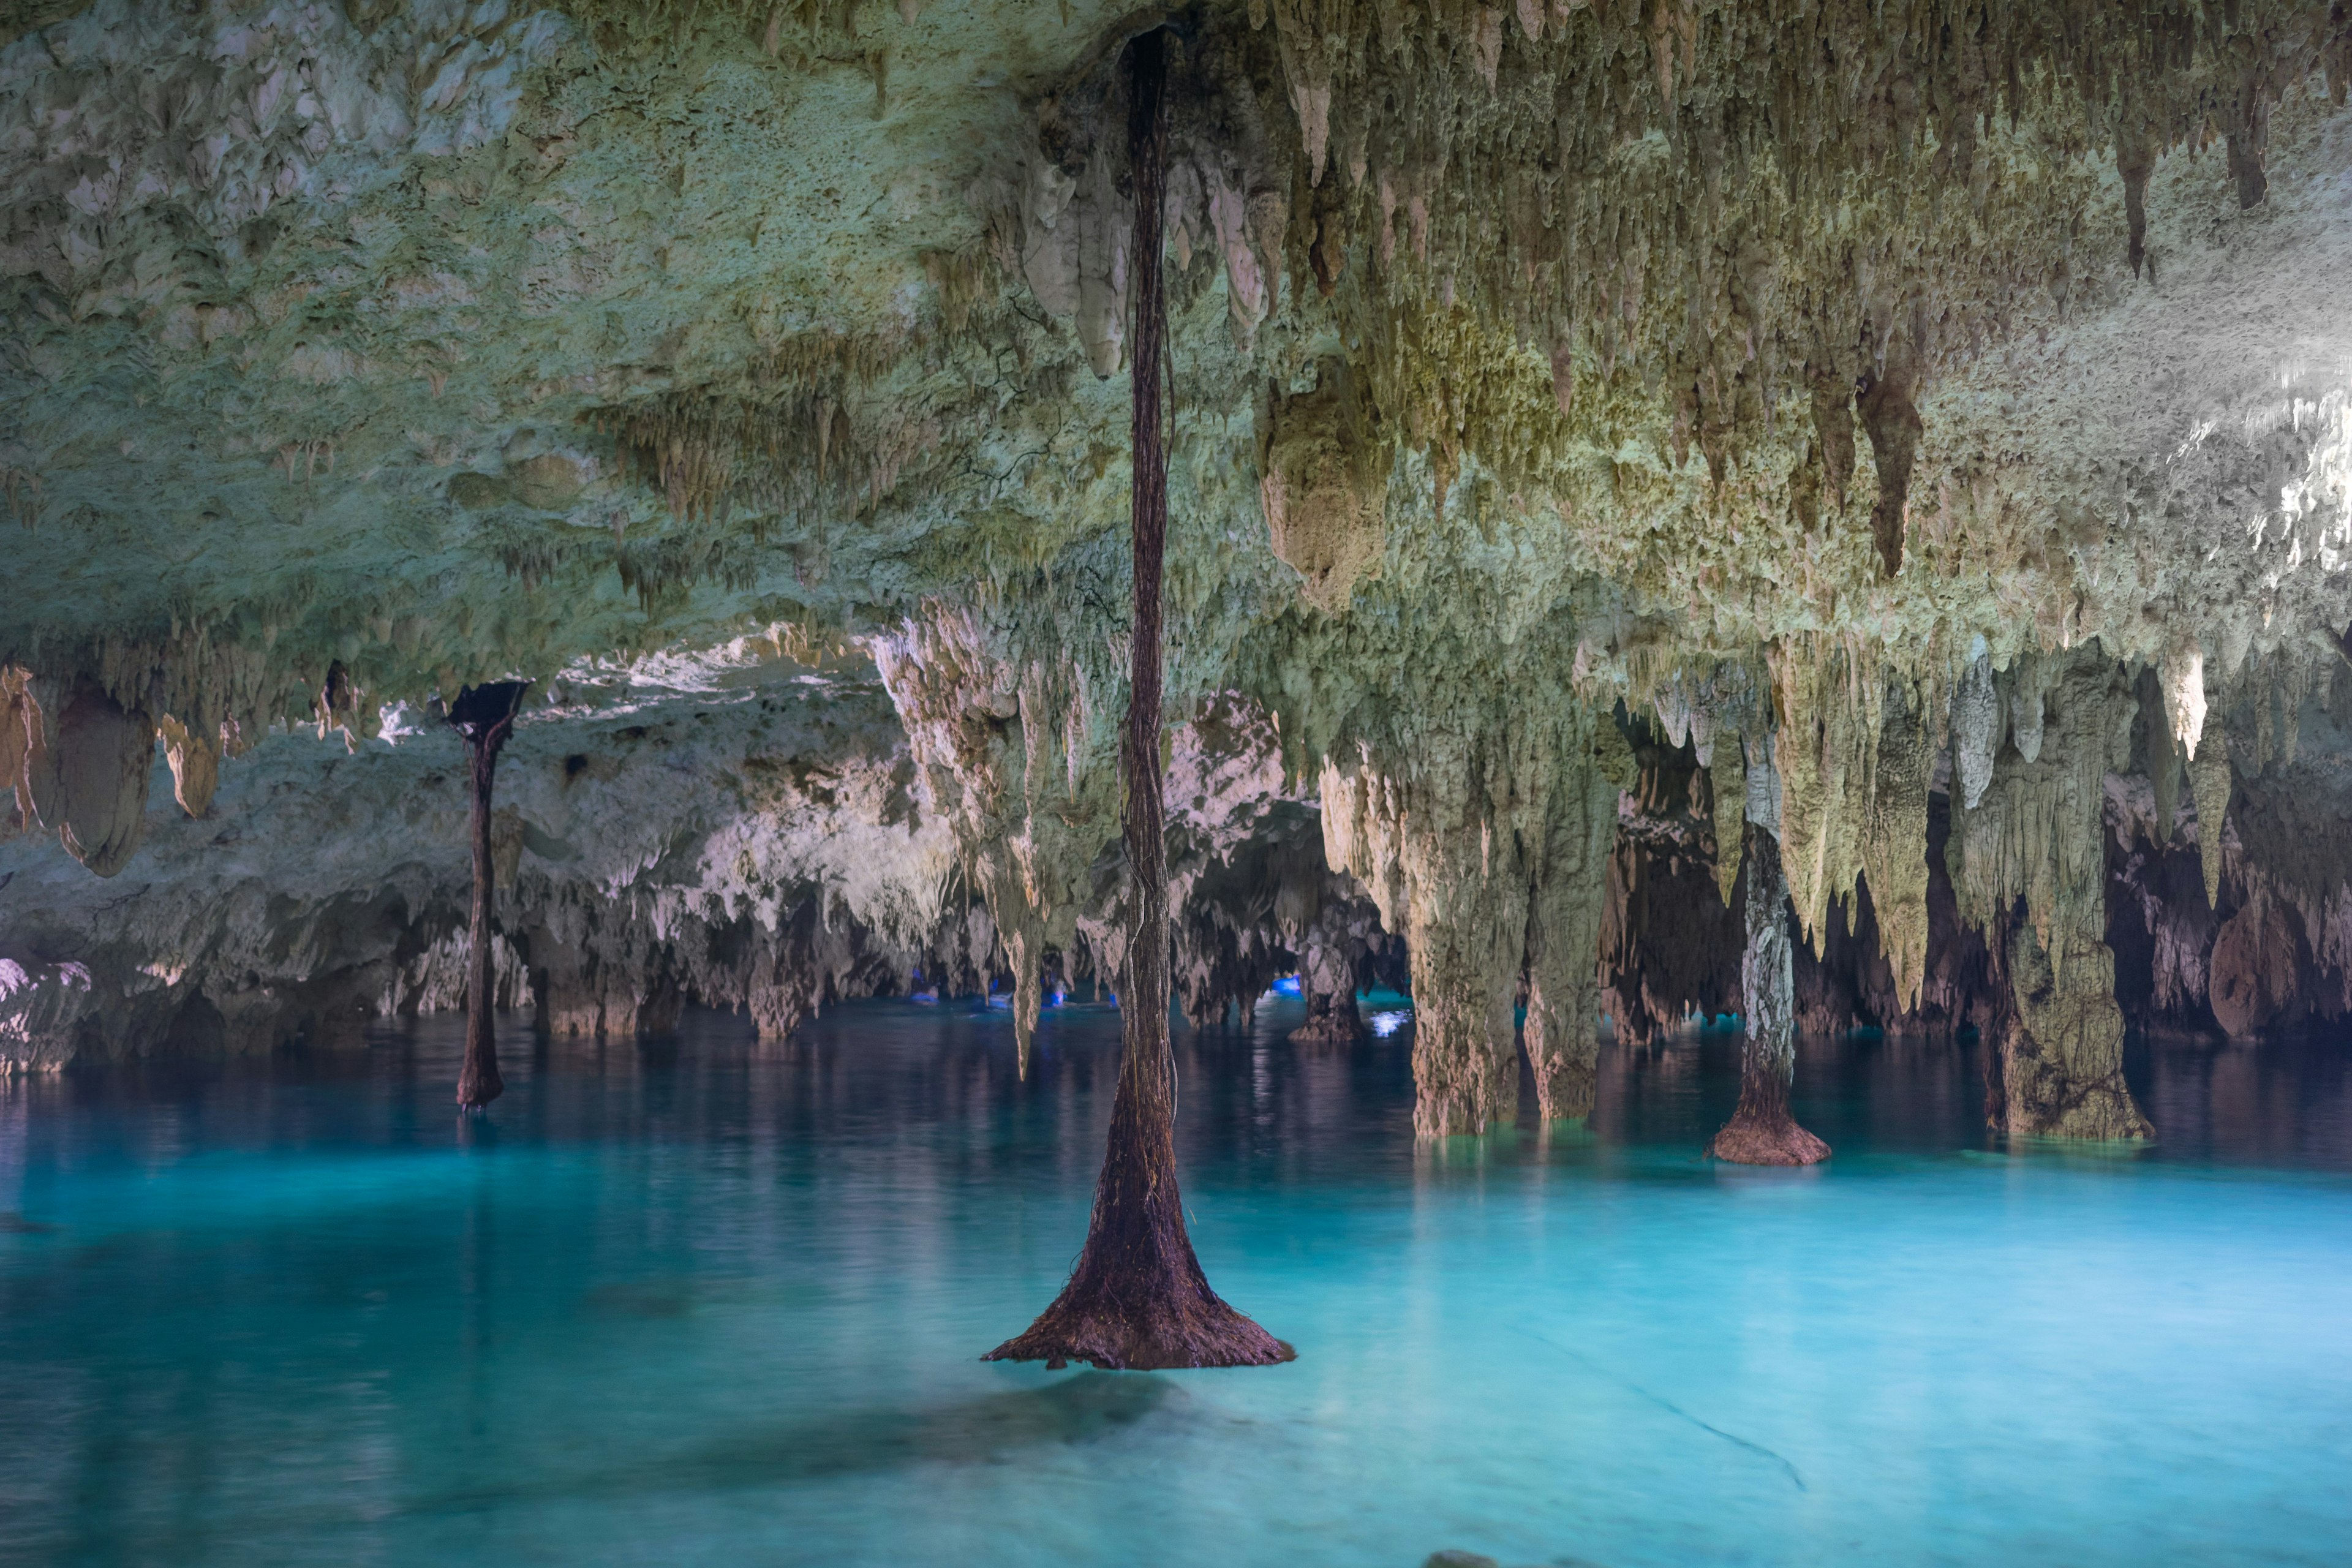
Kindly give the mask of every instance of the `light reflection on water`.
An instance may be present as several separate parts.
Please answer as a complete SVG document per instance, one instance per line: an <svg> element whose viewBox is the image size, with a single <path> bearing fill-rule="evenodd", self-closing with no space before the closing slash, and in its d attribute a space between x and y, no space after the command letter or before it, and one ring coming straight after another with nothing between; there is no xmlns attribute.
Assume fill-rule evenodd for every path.
<svg viewBox="0 0 2352 1568"><path fill-rule="evenodd" d="M1593 1126L1414 1148L1406 1032L1349 1050L1287 1047L1299 1003L1266 1003L1254 1035L1179 1033L1187 1203L1213 1281L1302 1353L1285 1369L1142 1377L983 1366L975 1360L1048 1300L1080 1238L1116 1065L1117 1014L1087 1006L1048 1013L1032 1081L1014 1079L1008 1020L957 1005L839 1008L801 1042L761 1048L736 1019L696 1015L675 1042L507 1047L509 1093L484 1119L452 1112L458 1026L440 1020L347 1057L0 1083L0 1561L15 1563L1417 1563L1447 1546L1520 1563L2345 1562L2352 1536L2352 1082L2343 1045L2135 1050L2135 1086L2166 1140L2146 1153L1994 1150L1981 1133L1979 1053L1891 1040L1808 1047L1797 1110L1839 1152L1811 1173L1737 1172L1696 1156L1737 1096L1729 1037L1605 1054Z"/></svg>

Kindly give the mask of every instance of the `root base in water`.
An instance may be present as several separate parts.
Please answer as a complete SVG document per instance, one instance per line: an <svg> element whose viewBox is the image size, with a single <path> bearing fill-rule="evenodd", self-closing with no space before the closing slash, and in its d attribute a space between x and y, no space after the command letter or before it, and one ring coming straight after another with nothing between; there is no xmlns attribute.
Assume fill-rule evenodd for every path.
<svg viewBox="0 0 2352 1568"><path fill-rule="evenodd" d="M1706 1151L1710 1158L1753 1165L1798 1166L1817 1163L1828 1158L1832 1152L1828 1144L1787 1117L1770 1118L1751 1113L1743 1108L1717 1134Z"/></svg>
<svg viewBox="0 0 2352 1568"><path fill-rule="evenodd" d="M1180 1288L1176 1299L1141 1302L1113 1300L1104 1292L1091 1290L1077 1300L1076 1285L1055 1301L1025 1332L997 1347L982 1359L991 1361L1044 1361L1052 1365L1080 1360L1101 1369L1142 1371L1278 1364L1295 1359L1296 1351L1223 1302L1202 1283L1195 1290Z"/></svg>

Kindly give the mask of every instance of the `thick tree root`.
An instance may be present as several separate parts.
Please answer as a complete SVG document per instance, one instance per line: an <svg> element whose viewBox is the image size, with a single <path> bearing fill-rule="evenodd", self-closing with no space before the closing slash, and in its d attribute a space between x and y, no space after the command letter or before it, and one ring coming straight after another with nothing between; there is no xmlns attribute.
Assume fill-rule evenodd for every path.
<svg viewBox="0 0 2352 1568"><path fill-rule="evenodd" d="M495 1035L494 882L490 828L496 759L513 728L528 682L498 682L464 688L448 710L448 721L468 744L470 763L472 884L469 937L467 1036L457 1098L461 1109L477 1111L503 1094L503 1082L497 1060Z"/></svg>
<svg viewBox="0 0 2352 1568"><path fill-rule="evenodd" d="M1113 1300L1099 1291L1076 1300L1075 1290L1064 1292L1027 1331L983 1356L984 1361L1044 1361L1051 1367L1081 1361L1105 1370L1160 1370L1277 1364L1295 1359L1295 1351L1216 1297L1204 1285L1180 1297L1156 1296L1147 1300Z"/></svg>
<svg viewBox="0 0 2352 1568"><path fill-rule="evenodd" d="M1129 705L1122 742L1123 841L1133 881L1127 962L1119 981L1124 1045L1104 1161L1086 1245L1064 1290L1026 1332L988 1352L987 1360L1084 1361L1107 1370L1264 1365L1292 1359L1292 1351L1229 1307L1210 1289L1186 1234L1174 1161L1175 1077L1167 1033L1170 994L1161 737L1161 609L1167 506L1164 440L1159 365L1166 317L1160 270L1168 129L1164 94L1167 34L1154 29L1130 44L1135 85L1129 125L1134 192L1132 418L1135 615Z"/></svg>
<svg viewBox="0 0 2352 1568"><path fill-rule="evenodd" d="M1783 1110L1777 1117L1742 1106L1706 1148L1708 1157L1752 1165L1796 1166L1815 1163L1827 1159L1832 1152L1823 1141L1797 1124Z"/></svg>

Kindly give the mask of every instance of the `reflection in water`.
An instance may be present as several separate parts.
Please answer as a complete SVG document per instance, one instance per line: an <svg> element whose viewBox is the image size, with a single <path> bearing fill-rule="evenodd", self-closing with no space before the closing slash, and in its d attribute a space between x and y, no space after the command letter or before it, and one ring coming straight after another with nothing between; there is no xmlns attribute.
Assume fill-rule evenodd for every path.
<svg viewBox="0 0 2352 1568"><path fill-rule="evenodd" d="M1117 1015L1104 1007L1050 1012L1031 1082L1017 1079L1005 1018L950 1006L856 1005L777 1047L714 1015L660 1044L506 1041L509 1095L479 1118L450 1110L460 1027L430 1023L345 1056L170 1066L0 1083L0 1561L30 1563L515 1562L1399 1563L1457 1546L1512 1562L2342 1560L2352 1396L2352 1085L2343 1045L2135 1045L2127 1068L2162 1140L2122 1159L2000 1150L1983 1131L1979 1047L1886 1039L1808 1043L1794 1107L1838 1152L1815 1172L1734 1172L1697 1157L1737 1099L1736 1040L1727 1033L1605 1055L1593 1122L1417 1146L1411 1136L1410 1031L1349 1049L1289 1049L1298 1003L1279 1000L1252 1033L1178 1031L1181 1157L1197 1242L1221 1290L1302 1351L1289 1368L1148 1377L983 1366L976 1361L1058 1283L1081 1239L1116 1072Z"/></svg>

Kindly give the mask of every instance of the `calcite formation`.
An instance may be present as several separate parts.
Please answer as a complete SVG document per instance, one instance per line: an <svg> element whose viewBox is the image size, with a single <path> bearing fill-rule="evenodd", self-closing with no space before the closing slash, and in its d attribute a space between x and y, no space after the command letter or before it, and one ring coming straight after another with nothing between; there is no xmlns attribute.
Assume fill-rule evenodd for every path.
<svg viewBox="0 0 2352 1568"><path fill-rule="evenodd" d="M1746 839L1743 910L1745 940L1739 977L1745 1014L1740 1098L1733 1117L1708 1145L1711 1157L1743 1163L1788 1166L1815 1163L1829 1156L1829 1147L1793 1121L1789 1105L1797 1025L1791 935L1783 910L1788 899L1787 884L1779 866L1779 849L1767 825L1755 823Z"/></svg>
<svg viewBox="0 0 2352 1568"><path fill-rule="evenodd" d="M1169 73L1166 626L1171 973L1187 1016L1212 1027L1296 970L1323 1037L1352 1036L1357 986L1410 976L1424 1134L1475 1133L1515 1114L1522 1050L1547 1117L1586 1112L1597 1019L1631 1042L1746 1006L1741 837L1765 824L1787 877L1794 1017L1991 1042L2002 1131L2141 1137L2120 1054L2128 1025L2250 1036L2352 1010L2346 569L2351 563L2352 18L2332 0L2062 4L1254 0L1188 10ZM0 1037L16 1063L341 1032L368 1010L455 1003L453 782L418 717L471 683L528 678L555 699L518 729L498 984L558 1033L658 1028L688 1001L746 1007L772 1033L834 994L1005 985L1022 1052L1049 996L1118 973L1134 200L1118 57L1148 16L1093 5L873 6L42 2L0 21L0 776L10 795L0 856ZM802 672L835 683L856 725L803 723ZM636 814L588 840L557 820L610 798ZM627 668L656 700L579 674ZM258 849L264 820L318 852Z"/></svg>
<svg viewBox="0 0 2352 1568"><path fill-rule="evenodd" d="M985 987L990 949L975 961L954 880L952 839L931 808L887 700L868 674L821 676L738 650L738 659L702 661L747 683L696 692L574 672L564 706L533 704L502 761L494 841L499 941L494 980L500 1006L531 1007L551 1034L630 1038L689 1000L750 1011L765 1030L787 1030L821 1003L887 986ZM1 942L24 977L0 1009L0 1041L12 1066L116 1059L178 1049L265 1051L301 1039L326 1046L357 1039L369 1018L462 1007L467 1001L467 792L465 748L445 727L396 714L389 734L352 753L307 733L277 735L230 765L205 820L159 812L133 864L101 882L42 837L0 844Z"/></svg>
<svg viewBox="0 0 2352 1568"><path fill-rule="evenodd" d="M2124 1019L2115 995L2114 960L2105 942L2104 777L2126 763L2137 699L2110 659L2088 654L2067 658L2042 696L2043 732L2036 761L2011 747L1997 759L1989 788L1973 807L1960 806L1946 852L1963 919L1983 931L2006 970L2012 1006L2000 1009L2000 1090L1992 1114L2010 1132L2114 1139L2144 1137L2149 1129L2123 1080Z"/></svg>

